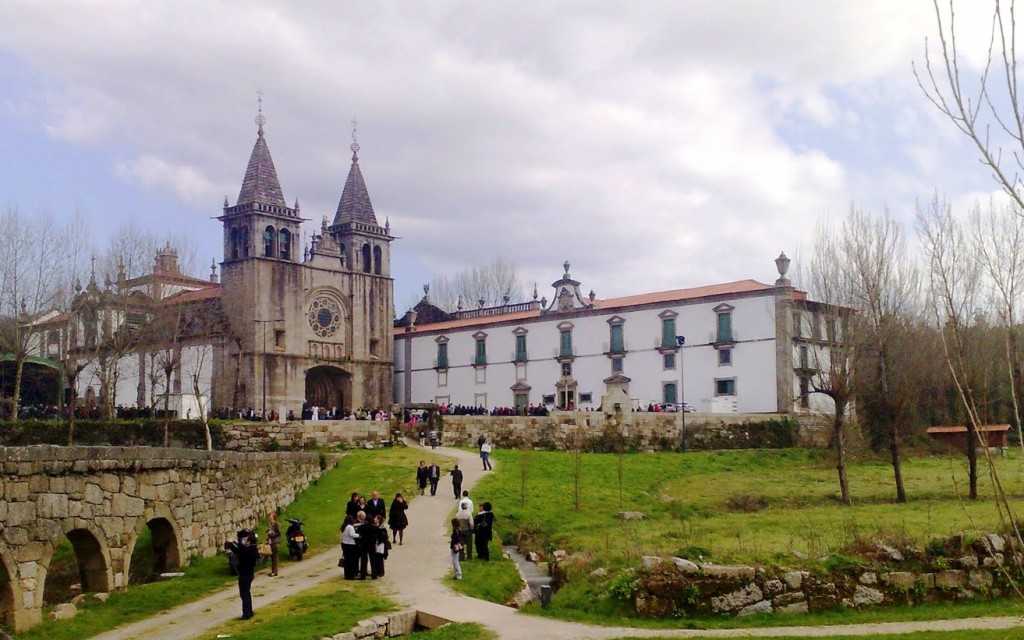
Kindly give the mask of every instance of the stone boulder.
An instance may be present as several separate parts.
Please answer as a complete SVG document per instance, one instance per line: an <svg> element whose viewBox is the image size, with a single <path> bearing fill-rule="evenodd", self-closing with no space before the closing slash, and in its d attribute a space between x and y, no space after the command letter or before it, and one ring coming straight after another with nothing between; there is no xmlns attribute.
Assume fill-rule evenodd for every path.
<svg viewBox="0 0 1024 640"><path fill-rule="evenodd" d="M49 614L50 619L55 620L65 620L73 618L77 615L77 607L71 603L64 603L55 606Z"/></svg>
<svg viewBox="0 0 1024 640"><path fill-rule="evenodd" d="M643 520L645 516L644 512L632 511L619 512L618 517L619 519L625 521Z"/></svg>

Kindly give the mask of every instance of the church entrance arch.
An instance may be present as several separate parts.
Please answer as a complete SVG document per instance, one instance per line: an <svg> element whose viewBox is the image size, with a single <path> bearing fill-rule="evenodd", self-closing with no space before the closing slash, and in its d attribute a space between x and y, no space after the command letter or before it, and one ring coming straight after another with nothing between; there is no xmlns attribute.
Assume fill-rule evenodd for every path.
<svg viewBox="0 0 1024 640"><path fill-rule="evenodd" d="M350 413L353 409L351 405L351 374L338 367L329 365L311 367L306 373L305 390L305 400L311 406L317 406L326 409L336 408L344 414Z"/></svg>

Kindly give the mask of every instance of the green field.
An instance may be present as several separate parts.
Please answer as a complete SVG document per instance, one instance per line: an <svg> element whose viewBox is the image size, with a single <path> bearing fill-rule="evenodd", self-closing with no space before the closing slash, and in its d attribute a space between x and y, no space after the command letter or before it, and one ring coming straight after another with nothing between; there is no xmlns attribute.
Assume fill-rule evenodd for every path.
<svg viewBox="0 0 1024 640"><path fill-rule="evenodd" d="M629 601L607 597L622 568L638 566L643 555L688 557L695 560L818 568L833 554L854 555L881 542L924 548L929 542L958 532L979 533L1001 529L987 474L982 476L981 499L972 503L960 498L966 491L966 461L960 457L935 456L907 459L903 468L910 503L895 504L891 466L881 461L853 461L848 467L854 506L839 504L835 469L827 452L791 449L685 453L580 454L577 480L573 453L502 450L498 473L487 475L475 489L474 498L493 502L497 516L496 533L506 542L545 553L564 548L576 561L566 565L569 582L556 593L550 610L531 609L541 615L606 624L640 623L644 626L678 626L685 621L635 621ZM788 624L820 624L891 619L938 618L1021 613L1015 603L979 602L962 605L864 612L847 612L787 619ZM1018 456L996 461L1004 487L1016 499L1024 495L1024 470ZM717 619L697 626L778 625L780 616L755 620ZM617 517L621 511L643 511L643 520L623 521ZM587 574L603 566L608 577L591 580Z"/></svg>

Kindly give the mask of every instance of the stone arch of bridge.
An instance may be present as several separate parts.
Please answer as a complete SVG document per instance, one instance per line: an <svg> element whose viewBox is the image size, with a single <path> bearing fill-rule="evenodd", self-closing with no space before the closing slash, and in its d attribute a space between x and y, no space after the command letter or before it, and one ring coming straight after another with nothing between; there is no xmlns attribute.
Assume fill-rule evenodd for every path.
<svg viewBox="0 0 1024 640"><path fill-rule="evenodd" d="M180 568L182 559L185 555L180 527L169 506L163 503L157 503L149 506L136 522L131 539L125 549L124 562L124 572L126 583L131 571L131 562L137 543L144 530L148 528L151 534L155 561L154 572L159 573L175 571Z"/></svg>
<svg viewBox="0 0 1024 640"><path fill-rule="evenodd" d="M63 524L64 534L72 545L76 559L82 592L110 592L114 586L112 575L112 564L108 545L104 533L92 524L78 519L66 519ZM60 541L56 540L51 546L50 555L45 565L48 569L53 552ZM39 589L39 596L42 597L43 590Z"/></svg>
<svg viewBox="0 0 1024 640"><path fill-rule="evenodd" d="M4 542L0 539L0 627L14 628L15 624L15 608L17 603L21 603L21 593L20 584L17 573L17 565L10 551Z"/></svg>

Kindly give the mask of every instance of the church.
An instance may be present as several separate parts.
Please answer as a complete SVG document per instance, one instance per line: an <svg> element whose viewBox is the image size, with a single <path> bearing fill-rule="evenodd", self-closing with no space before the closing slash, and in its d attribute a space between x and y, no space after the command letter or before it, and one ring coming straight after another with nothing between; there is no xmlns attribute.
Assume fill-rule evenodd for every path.
<svg viewBox="0 0 1024 640"><path fill-rule="evenodd" d="M300 226L304 222L297 199L288 206L267 142L262 113L256 118L256 138L235 203L225 199L221 215L223 250L220 279L213 264L208 281L181 274L175 250L168 246L158 252L151 275L128 279L122 274L100 286L93 272L87 287L78 286L69 312L47 314L34 322L41 357L82 367L73 382L81 404L168 408L185 418L214 410L300 416L305 406L338 413L390 405L392 388L393 283L390 272L391 235L389 223L379 224L360 168L357 144L353 143L351 166L330 224L327 215L307 246L302 247ZM171 330L154 331L162 325Z"/></svg>

